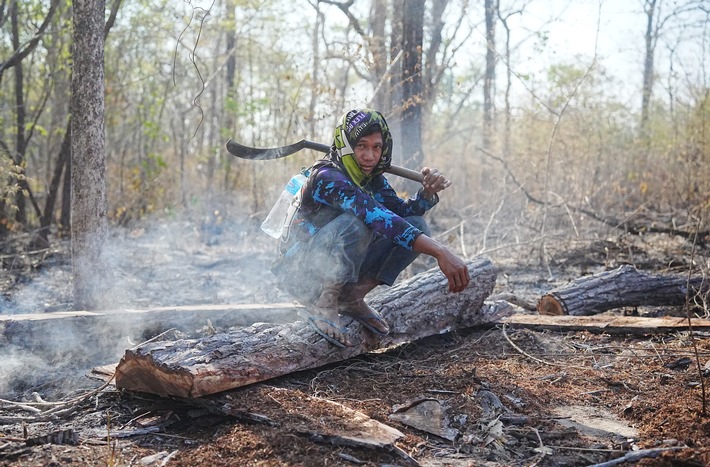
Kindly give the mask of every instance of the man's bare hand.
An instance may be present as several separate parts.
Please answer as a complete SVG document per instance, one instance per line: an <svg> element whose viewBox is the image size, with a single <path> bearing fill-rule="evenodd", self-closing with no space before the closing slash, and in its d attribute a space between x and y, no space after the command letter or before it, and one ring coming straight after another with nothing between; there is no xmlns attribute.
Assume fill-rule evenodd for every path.
<svg viewBox="0 0 710 467"><path fill-rule="evenodd" d="M436 258L439 268L448 280L449 291L454 292L461 292L470 284L470 277L468 269L464 260L460 258L443 245L424 234L420 234L416 239L412 247L413 251L426 254Z"/></svg>
<svg viewBox="0 0 710 467"><path fill-rule="evenodd" d="M445 176L435 168L424 167L421 172L424 176L422 183L426 196L430 198L435 194L447 188L451 185L451 181L447 180Z"/></svg>
<svg viewBox="0 0 710 467"><path fill-rule="evenodd" d="M470 284L470 277L468 269L465 262L457 256L447 250L446 254L442 255L437 259L439 267L442 272L447 278L450 292L461 292Z"/></svg>

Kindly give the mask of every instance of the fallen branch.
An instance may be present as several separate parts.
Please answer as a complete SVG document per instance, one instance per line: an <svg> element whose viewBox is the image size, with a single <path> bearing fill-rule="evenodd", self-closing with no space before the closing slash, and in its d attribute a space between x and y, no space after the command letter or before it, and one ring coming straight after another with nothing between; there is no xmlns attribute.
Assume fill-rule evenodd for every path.
<svg viewBox="0 0 710 467"><path fill-rule="evenodd" d="M664 453L686 449L683 447L672 447L668 448L648 449L629 452L623 456L606 462L591 465L588 467L611 467L628 462L635 462L645 458L655 458Z"/></svg>
<svg viewBox="0 0 710 467"><path fill-rule="evenodd" d="M70 400L58 403L48 410L42 412L32 417L20 417L6 416L0 417L0 424L8 424L24 422L28 423L43 422L53 420L58 420L67 417L77 410L80 403L92 397L105 389L111 382L113 377L99 387ZM26 406L33 404L28 402L22 402ZM47 402L36 403L46 406ZM16 407L25 411L26 407ZM16 403L16 405L21 403Z"/></svg>

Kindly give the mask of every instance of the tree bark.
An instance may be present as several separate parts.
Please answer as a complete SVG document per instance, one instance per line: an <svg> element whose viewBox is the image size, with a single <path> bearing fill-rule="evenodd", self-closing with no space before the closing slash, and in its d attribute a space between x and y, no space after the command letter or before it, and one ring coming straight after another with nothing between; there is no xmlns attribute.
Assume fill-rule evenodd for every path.
<svg viewBox="0 0 710 467"><path fill-rule="evenodd" d="M628 265L624 265L612 271L607 271L594 275L581 278L545 294L538 303L537 310L542 315L565 315L580 316L598 314L615 308L645 306L681 306L685 304L687 293L691 298L697 293L708 294L708 284L703 277L693 277L689 280L687 275L660 275L643 273Z"/></svg>
<svg viewBox="0 0 710 467"><path fill-rule="evenodd" d="M106 183L105 179L104 88L104 21L105 9L103 0L77 0L73 2L74 44L72 87L71 145L72 149L71 164L71 236L72 264L74 279L74 305L76 309L96 309L101 307L100 300L104 286L108 280L102 252L104 242L108 235Z"/></svg>
<svg viewBox="0 0 710 467"><path fill-rule="evenodd" d="M24 75L22 61L19 61L14 68L15 76L15 81L14 85L15 93L16 127L17 127L15 153L13 160L15 164L21 170L16 181L19 185L25 170L25 150L26 146L25 133L25 118L26 116L23 90L24 84ZM16 210L15 217L16 221L26 227L27 219L25 194L22 189L18 189L15 195ZM18 4L13 2L10 8L13 50L20 50L20 35L18 23Z"/></svg>
<svg viewBox="0 0 710 467"><path fill-rule="evenodd" d="M646 0L644 6L644 10L646 17L646 29L644 37L645 47L642 93L641 114L640 128L641 137L645 139L647 136L650 104L653 90L654 78L654 63L655 47L658 33L655 29L654 24L654 16L656 12L656 6L657 0Z"/></svg>
<svg viewBox="0 0 710 467"><path fill-rule="evenodd" d="M497 59L496 54L495 29L497 14L497 3L493 0L485 0L486 48L486 65L483 90L484 92L483 125L483 137L482 144L484 149L491 150L493 131L494 133L494 105L495 71Z"/></svg>
<svg viewBox="0 0 710 467"><path fill-rule="evenodd" d="M422 78L422 60L424 9L425 5L424 0L409 0L404 2L402 47L403 53L402 71L401 136L403 163L404 167L422 167L424 159L422 144L422 101L423 97ZM403 184L405 192L415 192L419 188L418 184L408 181Z"/></svg>
<svg viewBox="0 0 710 467"><path fill-rule="evenodd" d="M40 228L37 234L37 241L39 245L49 246L49 231L53 220L55 207L58 196L60 182L62 178L62 174L68 178L65 169L71 156L71 118L70 116L66 128L49 187L46 196L44 210L40 219ZM66 229L66 225L62 227Z"/></svg>
<svg viewBox="0 0 710 467"><path fill-rule="evenodd" d="M502 313L487 313L491 308L482 309L483 302L495 286L496 274L493 264L486 258L477 258L467 263L473 281L465 291L457 294L449 293L447 280L437 268L418 275L379 294L369 301L389 323L391 330L389 335L380 337L363 330L360 324L346 317L341 321L353 346L341 350L328 343L303 321L279 325L257 323L249 327L199 340L186 340L150 344L127 351L117 366L116 383L118 388L183 397L198 397L239 387L291 373L341 361L373 350L475 325L495 321Z"/></svg>
<svg viewBox="0 0 710 467"><path fill-rule="evenodd" d="M372 37L370 43L373 59L374 75L378 82L375 86L379 86L379 81L384 79L381 90L374 95L371 101L370 106L381 111L385 115L389 112L390 108L388 100L389 93L390 81L385 78L389 63L395 58L394 56L388 57L387 54L385 30L388 18L387 9L387 3L383 0L373 0L371 9L370 22L372 30ZM314 40L314 53L317 53L317 41ZM314 103L311 108L315 108Z"/></svg>

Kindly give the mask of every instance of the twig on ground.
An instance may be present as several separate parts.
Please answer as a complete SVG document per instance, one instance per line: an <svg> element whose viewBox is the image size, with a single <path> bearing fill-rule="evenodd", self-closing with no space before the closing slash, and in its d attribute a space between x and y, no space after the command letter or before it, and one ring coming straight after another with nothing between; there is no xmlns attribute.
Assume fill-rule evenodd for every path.
<svg viewBox="0 0 710 467"><path fill-rule="evenodd" d="M502 325L502 333L505 338L511 346L523 355L539 363L551 366L555 366L565 368L574 368L582 370L588 370L591 368L572 365L562 364L555 362L550 362L535 357L529 354L524 351L511 340L506 331L507 324Z"/></svg>
<svg viewBox="0 0 710 467"><path fill-rule="evenodd" d="M34 413L41 413L41 410L29 404L0 399L0 405L5 404L9 405L20 410L23 410Z"/></svg>
<svg viewBox="0 0 710 467"><path fill-rule="evenodd" d="M697 243L697 233L703 217L699 217L693 241L686 284L686 290L685 305L690 338L695 355L695 360L701 387L701 399L702 403L701 408L702 417L707 415L707 404L706 389L703 375L703 371L698 353L699 353L697 342L692 325L692 315L690 307L690 303L691 299L690 295L691 291L690 283L692 278L692 273Z"/></svg>
<svg viewBox="0 0 710 467"><path fill-rule="evenodd" d="M4 416L0 417L0 424L7 424L24 422L29 423L41 422L65 418L73 413L77 410L80 403L92 397L101 392L110 385L115 377L115 371L103 385L99 387L67 401L55 402L43 401L39 395L34 396L39 402L16 402L0 399L0 404L5 404L15 409L33 412L37 415L24 417L18 416ZM136 346L143 345L154 341L176 329L172 328ZM41 408L52 407L48 410L41 410Z"/></svg>
<svg viewBox="0 0 710 467"><path fill-rule="evenodd" d="M159 339L169 333L177 330L175 328L171 328L157 335L152 338L145 341L141 343L137 344L133 347L130 349L134 349L138 347L155 341Z"/></svg>
<svg viewBox="0 0 710 467"><path fill-rule="evenodd" d="M611 467L628 462L634 462L646 458L655 458L664 453L665 452L682 450L685 447L673 447L669 448L647 449L644 450L634 451L629 452L623 456L609 461L592 465L588 467Z"/></svg>

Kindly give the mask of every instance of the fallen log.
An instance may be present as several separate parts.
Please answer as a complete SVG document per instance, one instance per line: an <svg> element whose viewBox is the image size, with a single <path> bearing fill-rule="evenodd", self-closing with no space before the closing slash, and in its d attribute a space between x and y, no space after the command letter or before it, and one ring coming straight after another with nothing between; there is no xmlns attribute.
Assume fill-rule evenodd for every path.
<svg viewBox="0 0 710 467"><path fill-rule="evenodd" d="M689 279L687 275L675 275L653 274L641 272L628 264L616 269L577 279L542 296L537 306L537 311L542 315L565 315L580 316L598 314L609 310L626 307L651 306L684 306L688 292L692 298L697 294L705 295L709 292L708 282L704 277L694 276Z"/></svg>
<svg viewBox="0 0 710 467"><path fill-rule="evenodd" d="M248 327L204 338L152 343L126 351L116 369L116 387L124 389L190 398L212 394L262 381L294 372L313 368L343 360L377 349L412 341L426 337L497 320L507 311L482 306L485 299L493 290L496 280L495 268L489 259L480 257L467 262L472 284L462 293L449 293L446 277L437 269L430 270L398 284L368 300L372 306L378 309L390 325L391 333L382 338L364 330L360 324L348 318L342 320L352 346L344 349L336 348L317 334L303 320L281 325L258 323Z"/></svg>

